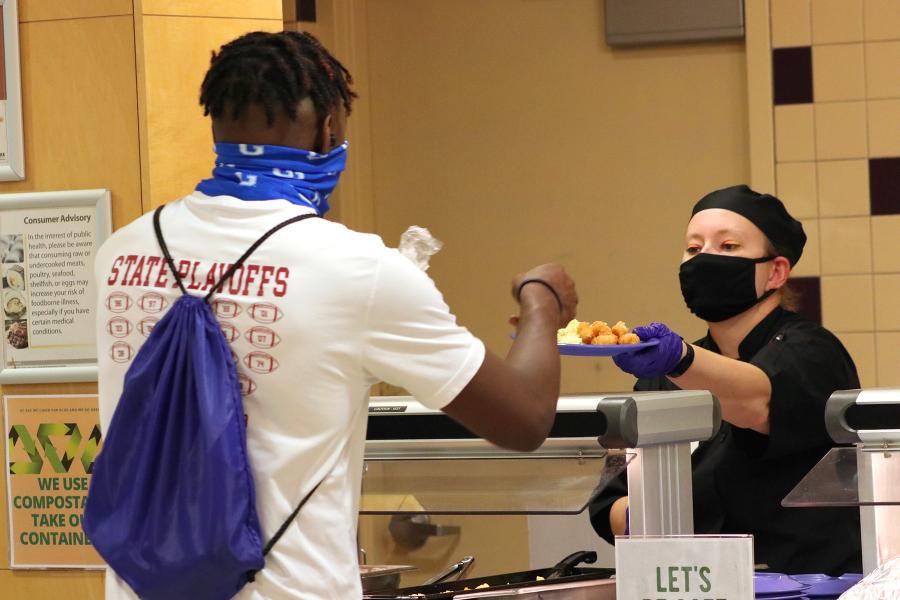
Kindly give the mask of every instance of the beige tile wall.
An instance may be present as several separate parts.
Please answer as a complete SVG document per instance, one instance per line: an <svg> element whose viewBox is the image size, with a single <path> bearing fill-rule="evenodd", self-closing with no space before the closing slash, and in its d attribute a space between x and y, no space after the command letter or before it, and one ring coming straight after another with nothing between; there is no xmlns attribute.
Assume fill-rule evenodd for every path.
<svg viewBox="0 0 900 600"><path fill-rule="evenodd" d="M816 67L813 74L813 82L816 102L860 100L866 98L866 84L865 71L863 67L865 58L865 46L859 42L849 44L833 44L814 46L812 50L813 62Z"/></svg>
<svg viewBox="0 0 900 600"><path fill-rule="evenodd" d="M900 216L872 216L870 211L868 158L900 156L900 2L896 0L770 0L769 23L772 48L812 46L814 103L774 106L775 171L777 191L811 233L807 252L796 274L821 276L823 323L837 334L855 359L863 386L900 386Z"/></svg>
<svg viewBox="0 0 900 600"><path fill-rule="evenodd" d="M872 218L873 266L875 273L895 273L900 272L900 233L900 215L878 216Z"/></svg>

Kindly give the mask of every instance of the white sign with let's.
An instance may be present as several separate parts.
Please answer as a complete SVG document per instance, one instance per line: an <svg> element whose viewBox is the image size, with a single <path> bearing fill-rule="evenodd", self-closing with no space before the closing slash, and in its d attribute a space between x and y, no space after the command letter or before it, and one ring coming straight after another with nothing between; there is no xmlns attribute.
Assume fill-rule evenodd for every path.
<svg viewBox="0 0 900 600"><path fill-rule="evenodd" d="M675 536L671 537L617 537L615 547L617 599L622 600L754 600L754 569L752 536Z"/></svg>

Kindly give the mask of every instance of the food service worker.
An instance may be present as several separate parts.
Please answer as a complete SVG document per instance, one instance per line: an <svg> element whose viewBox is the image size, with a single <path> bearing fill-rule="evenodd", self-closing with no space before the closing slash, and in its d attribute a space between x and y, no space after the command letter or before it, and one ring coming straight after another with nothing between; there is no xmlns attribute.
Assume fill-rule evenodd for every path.
<svg viewBox="0 0 900 600"><path fill-rule="evenodd" d="M635 391L707 389L720 399L723 423L715 438L700 444L692 456L695 531L699 534L753 534L755 561L774 571L792 573L839 573L861 571L859 515L857 508L784 508L781 501L834 444L825 430L824 405L833 391L860 387L854 362L839 340L829 331L788 309L793 292L787 286L790 272L801 256L807 238L800 223L790 215L779 199L741 185L715 191L698 200L691 213L679 275L682 293L689 310L708 324L708 334L689 344L661 322L634 329L642 340L658 338L658 346L614 358L621 369L638 377ZM591 521L598 534L611 543L626 530L627 490L619 480L590 505Z"/></svg>

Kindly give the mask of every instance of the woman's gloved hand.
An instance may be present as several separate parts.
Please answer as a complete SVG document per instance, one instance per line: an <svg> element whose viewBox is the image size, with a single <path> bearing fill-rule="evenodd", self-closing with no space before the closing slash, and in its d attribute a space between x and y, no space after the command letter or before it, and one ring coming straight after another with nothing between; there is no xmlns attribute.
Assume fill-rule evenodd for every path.
<svg viewBox="0 0 900 600"><path fill-rule="evenodd" d="M622 353L613 357L616 365L624 371L641 378L649 378L667 374L672 371L681 359L684 348L682 338L662 323L651 323L650 325L637 327L632 331L640 337L642 343L653 339L659 339L658 345L633 353Z"/></svg>

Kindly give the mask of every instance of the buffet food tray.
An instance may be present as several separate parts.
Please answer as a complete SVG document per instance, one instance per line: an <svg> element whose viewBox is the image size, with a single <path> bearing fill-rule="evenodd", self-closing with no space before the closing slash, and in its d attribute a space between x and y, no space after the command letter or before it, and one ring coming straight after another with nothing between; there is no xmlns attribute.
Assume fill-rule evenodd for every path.
<svg viewBox="0 0 900 600"><path fill-rule="evenodd" d="M479 592L462 594L454 596L454 600L473 600L482 598L496 600L506 599L513 600L616 600L616 591L615 580L608 579L602 580L584 581L543 585L507 591L489 591L483 590Z"/></svg>
<svg viewBox="0 0 900 600"><path fill-rule="evenodd" d="M461 600L471 598L557 598L561 600L568 598L606 598L597 591L603 588L613 591L610 598L614 598L614 569L575 567L580 562L596 562L596 553L586 551L572 554L561 561L554 567L470 578L463 580L402 588L390 593L364 595L366 600ZM575 593L580 594L589 590L590 596L566 595Z"/></svg>
<svg viewBox="0 0 900 600"><path fill-rule="evenodd" d="M479 598L529 600L615 600L615 580L607 577L598 578L596 575L576 576L554 580L534 581L527 583L500 585L477 589L472 588L464 589L469 585L481 585L488 582L497 576L478 578L443 585L446 591L427 593L413 591L419 588L407 588L399 590L394 594L364 595L364 600L474 600ZM462 588L455 590L446 589L460 583L465 584Z"/></svg>

